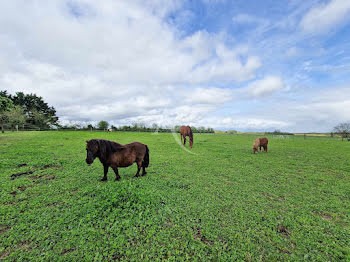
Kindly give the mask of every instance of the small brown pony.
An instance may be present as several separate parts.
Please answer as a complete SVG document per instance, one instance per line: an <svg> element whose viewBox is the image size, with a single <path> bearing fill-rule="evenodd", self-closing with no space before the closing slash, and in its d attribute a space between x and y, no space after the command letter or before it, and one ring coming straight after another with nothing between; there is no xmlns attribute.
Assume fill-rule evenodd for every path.
<svg viewBox="0 0 350 262"><path fill-rule="evenodd" d="M123 145L112 141L100 139L94 139L87 141L86 147L87 153L86 164L91 165L97 156L104 167L104 176L100 181L106 181L109 167L110 167L114 170L116 177L116 181L120 179L118 171L118 167L127 167L131 165L136 162L138 167L135 177L138 177L141 167L143 168L142 176L146 175L146 171L145 168L149 166L149 150L147 145L138 142L134 142L129 144Z"/></svg>
<svg viewBox="0 0 350 262"><path fill-rule="evenodd" d="M253 153L256 154L254 153L258 152L258 147L260 150L261 153L261 148L262 146L264 148L264 152L267 152L268 139L265 137L261 137L256 139L253 145Z"/></svg>
<svg viewBox="0 0 350 262"><path fill-rule="evenodd" d="M186 140L186 136L188 136L190 141L190 146L192 149L193 145L193 134L191 129L190 126L182 126L181 125L180 130L181 141L185 147ZM183 142L182 140L183 137Z"/></svg>

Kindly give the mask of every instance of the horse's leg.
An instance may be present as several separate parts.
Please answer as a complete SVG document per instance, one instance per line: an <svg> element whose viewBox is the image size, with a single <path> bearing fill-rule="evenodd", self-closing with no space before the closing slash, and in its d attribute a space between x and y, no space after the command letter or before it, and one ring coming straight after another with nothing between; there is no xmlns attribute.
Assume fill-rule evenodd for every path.
<svg viewBox="0 0 350 262"><path fill-rule="evenodd" d="M143 161L142 163L142 172L141 176L145 176L147 173L145 169L145 166Z"/></svg>
<svg viewBox="0 0 350 262"><path fill-rule="evenodd" d="M267 152L267 144L264 148L264 151Z"/></svg>
<svg viewBox="0 0 350 262"><path fill-rule="evenodd" d="M106 164L104 164L104 177L100 180L102 181L106 181L107 179L107 175L109 166Z"/></svg>
<svg viewBox="0 0 350 262"><path fill-rule="evenodd" d="M186 142L186 136L184 134L184 141L183 145L185 146Z"/></svg>
<svg viewBox="0 0 350 262"><path fill-rule="evenodd" d="M183 144L183 137L181 133L180 134L181 140L181 144Z"/></svg>
<svg viewBox="0 0 350 262"><path fill-rule="evenodd" d="M117 167L113 168L114 171L116 176L115 181L121 180L119 179L121 178L119 174L118 169Z"/></svg>
<svg viewBox="0 0 350 262"><path fill-rule="evenodd" d="M133 177L139 177L139 173L141 169L142 168L138 166L137 169L138 167L136 175Z"/></svg>
<svg viewBox="0 0 350 262"><path fill-rule="evenodd" d="M139 177L139 173L141 169L141 165L142 161L137 161L137 169L138 167L136 175L133 177Z"/></svg>

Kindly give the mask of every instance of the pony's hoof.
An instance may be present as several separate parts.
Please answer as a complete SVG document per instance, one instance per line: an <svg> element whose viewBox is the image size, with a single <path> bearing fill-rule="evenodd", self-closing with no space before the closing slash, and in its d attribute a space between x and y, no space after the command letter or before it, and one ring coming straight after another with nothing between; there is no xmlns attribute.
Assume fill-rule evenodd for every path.
<svg viewBox="0 0 350 262"><path fill-rule="evenodd" d="M148 173L146 172L141 175L142 176L144 176Z"/></svg>
<svg viewBox="0 0 350 262"><path fill-rule="evenodd" d="M99 181L102 181L103 182L108 180L105 178L103 178Z"/></svg>
<svg viewBox="0 0 350 262"><path fill-rule="evenodd" d="M116 178L115 181L119 181L120 179L121 178Z"/></svg>

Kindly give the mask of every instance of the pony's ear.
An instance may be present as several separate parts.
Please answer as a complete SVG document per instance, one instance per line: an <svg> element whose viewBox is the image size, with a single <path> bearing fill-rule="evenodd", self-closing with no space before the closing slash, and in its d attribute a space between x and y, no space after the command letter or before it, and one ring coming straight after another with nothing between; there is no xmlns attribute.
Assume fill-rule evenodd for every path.
<svg viewBox="0 0 350 262"><path fill-rule="evenodd" d="M89 143L91 141L87 140L86 139L86 143Z"/></svg>

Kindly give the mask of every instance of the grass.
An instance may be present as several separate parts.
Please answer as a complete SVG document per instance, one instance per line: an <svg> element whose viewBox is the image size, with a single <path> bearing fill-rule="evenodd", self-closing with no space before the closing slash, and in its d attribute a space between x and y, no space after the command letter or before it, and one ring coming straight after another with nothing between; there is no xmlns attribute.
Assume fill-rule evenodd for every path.
<svg viewBox="0 0 350 262"><path fill-rule="evenodd" d="M193 154L186 153L174 140L171 134L79 132L53 132L8 132L0 136L0 258L11 261L24 260L68 261L75 260L97 261L108 260L141 261L174 260L209 261L331 261L350 261L350 143L338 139L297 137L286 139L270 138L269 153L252 154L253 135L231 135L195 134ZM103 168L97 159L90 168L85 162L85 139L104 138L124 143L139 141L147 144L150 149L150 165L147 176L135 179L136 166L120 169L121 180L114 183L114 174L110 169L107 182L99 182L103 175ZM16 176L12 176L19 173L28 173Z"/></svg>

